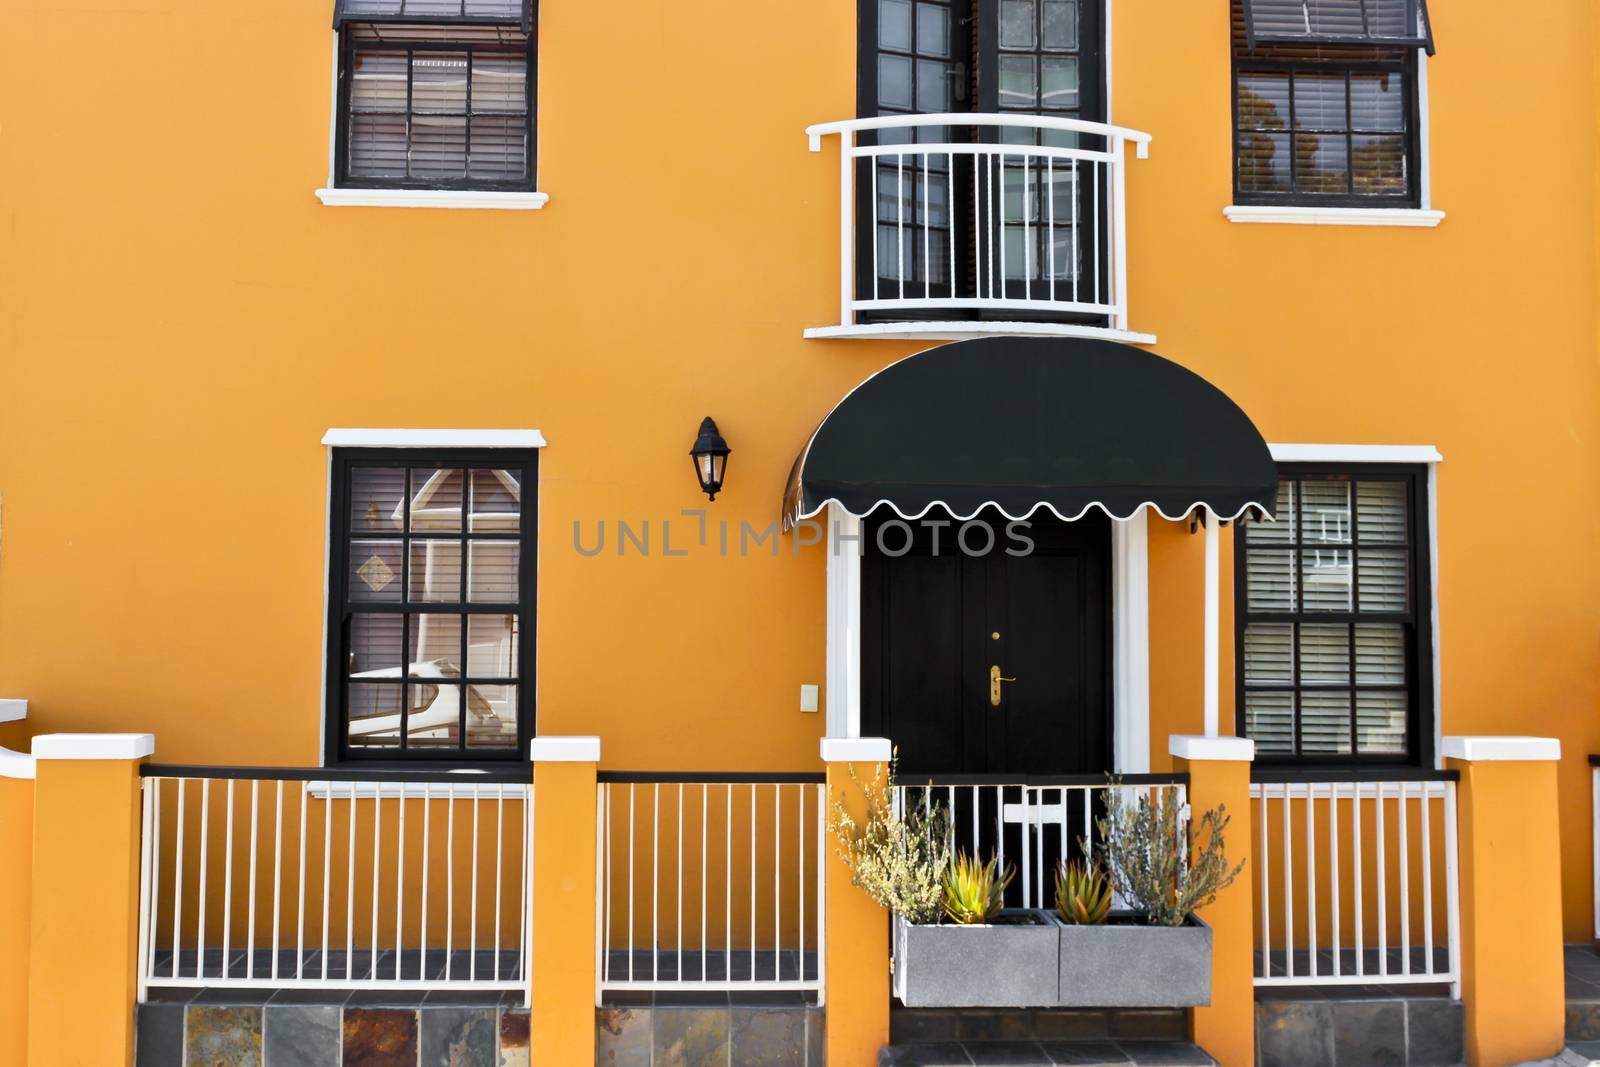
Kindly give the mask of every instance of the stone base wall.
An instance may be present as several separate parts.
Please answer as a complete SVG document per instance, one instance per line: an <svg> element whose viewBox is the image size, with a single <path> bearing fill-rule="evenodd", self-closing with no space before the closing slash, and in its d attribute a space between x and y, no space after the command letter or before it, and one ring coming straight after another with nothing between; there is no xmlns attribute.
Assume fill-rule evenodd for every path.
<svg viewBox="0 0 1600 1067"><path fill-rule="evenodd" d="M1376 995L1363 997L1259 999L1256 1005L1257 1067L1365 1067L1372 1064L1393 1064L1399 1067L1453 1067L1465 1061L1464 1040L1465 1017L1462 1003L1444 996L1406 997Z"/></svg>
<svg viewBox="0 0 1600 1067"><path fill-rule="evenodd" d="M396 1064L447 1067L529 1067L528 1013L518 1006L490 1003L415 1003L409 1004L351 1003L357 997L380 1002L394 997L360 993L340 1004L314 1003L331 995L320 991L273 995L264 1003L239 1003L253 991L227 991L233 1003L201 999L156 1001L138 1006L135 1067L177 1067L220 1064L237 1067L389 1067ZM221 996L221 992L201 993L200 998Z"/></svg>
<svg viewBox="0 0 1600 1067"><path fill-rule="evenodd" d="M751 993L728 996L670 993L616 995L597 1011L597 1067L649 1067L662 1064L703 1067L821 1067L825 1062L825 1009L797 995L782 993Z"/></svg>

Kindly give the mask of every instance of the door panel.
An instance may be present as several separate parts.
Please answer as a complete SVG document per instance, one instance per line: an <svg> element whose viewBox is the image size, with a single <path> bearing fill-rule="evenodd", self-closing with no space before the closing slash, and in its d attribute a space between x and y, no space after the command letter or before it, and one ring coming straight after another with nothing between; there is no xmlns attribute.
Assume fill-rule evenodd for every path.
<svg viewBox="0 0 1600 1067"><path fill-rule="evenodd" d="M877 523L867 523L867 554L863 562L863 731L892 738L899 751L902 772L920 774L1026 774L1095 773L1109 768L1108 600L1109 522L1098 515L1075 523L1036 520L1029 532L1036 549L1028 556L1007 556L1003 534L994 552L980 558L963 555L956 546L955 521L941 528L940 554L934 555L932 532L919 526L910 551L897 557L876 550ZM1003 683L998 707L990 702L989 673L994 666L1017 681ZM896 551L906 540L898 529L885 539ZM995 515L990 524L999 534L1006 520Z"/></svg>

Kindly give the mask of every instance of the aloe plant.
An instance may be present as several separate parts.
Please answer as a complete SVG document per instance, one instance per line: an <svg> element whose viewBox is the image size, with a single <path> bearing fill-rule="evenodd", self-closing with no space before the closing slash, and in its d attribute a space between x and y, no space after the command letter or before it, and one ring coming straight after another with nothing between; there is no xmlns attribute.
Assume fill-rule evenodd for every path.
<svg viewBox="0 0 1600 1067"><path fill-rule="evenodd" d="M961 851L951 860L943 874L944 910L947 917L956 924L983 924L1001 910L1005 891L1015 876L1015 866L1009 863L1001 870L999 858L992 855L987 865Z"/></svg>
<svg viewBox="0 0 1600 1067"><path fill-rule="evenodd" d="M1058 863L1054 877L1057 913L1063 922L1072 925L1098 925L1104 923L1111 909L1113 896L1112 881L1099 864L1089 867L1078 861L1069 862L1064 859Z"/></svg>

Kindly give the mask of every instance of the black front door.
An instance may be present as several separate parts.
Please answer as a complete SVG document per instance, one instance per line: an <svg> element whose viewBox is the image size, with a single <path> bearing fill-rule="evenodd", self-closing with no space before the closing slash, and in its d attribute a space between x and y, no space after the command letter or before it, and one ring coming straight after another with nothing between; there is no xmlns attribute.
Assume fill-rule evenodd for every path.
<svg viewBox="0 0 1600 1067"><path fill-rule="evenodd" d="M1074 523L1037 517L1010 538L1003 515L980 515L995 535L994 549L978 555L988 538L975 528L960 542L961 523L934 512L920 520L868 519L862 573L862 733L889 737L897 747L903 774L1049 774L1100 773L1109 769L1109 521L1097 512Z"/></svg>

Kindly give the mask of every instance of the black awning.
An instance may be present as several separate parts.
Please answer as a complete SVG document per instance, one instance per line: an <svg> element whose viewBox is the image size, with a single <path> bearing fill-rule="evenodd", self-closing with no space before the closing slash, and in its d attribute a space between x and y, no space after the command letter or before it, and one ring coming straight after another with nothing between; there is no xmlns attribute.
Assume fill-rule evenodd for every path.
<svg viewBox="0 0 1600 1067"><path fill-rule="evenodd" d="M1243 0L1248 48L1272 44L1309 44L1423 48L1431 55L1435 49L1425 0Z"/></svg>
<svg viewBox="0 0 1600 1067"><path fill-rule="evenodd" d="M1183 366L1137 348L1104 340L991 337L946 344L899 361L861 383L835 406L812 435L792 467L783 505L786 523L817 514L832 500L859 516L883 504L911 519L938 505L963 518L991 506L1016 520L1042 507L1069 521L1098 506L1114 518L1127 518L1147 505L1175 520L1202 506L1229 520L1252 508L1271 515L1278 477L1268 447L1246 414L1225 394Z"/></svg>

